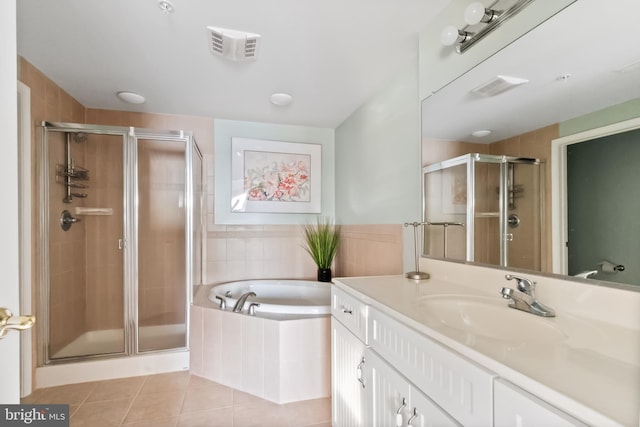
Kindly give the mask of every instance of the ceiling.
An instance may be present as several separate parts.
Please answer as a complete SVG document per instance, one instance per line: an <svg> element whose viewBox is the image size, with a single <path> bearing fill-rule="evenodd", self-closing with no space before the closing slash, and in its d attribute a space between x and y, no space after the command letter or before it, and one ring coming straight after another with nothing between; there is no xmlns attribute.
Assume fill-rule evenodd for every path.
<svg viewBox="0 0 640 427"><path fill-rule="evenodd" d="M18 5L18 53L44 73L86 107L160 113L196 115L238 120L335 128L380 89L417 55L418 34L451 0L327 0L310 2L295 0L171 0L176 10L170 14L161 13L157 0L19 0ZM206 26L215 26L261 34L258 59L252 62L231 62L209 53ZM117 91L132 91L146 96L146 103L139 105L125 104L116 97ZM293 95L293 103L286 107L276 107L268 101L273 92L285 92Z"/></svg>
<svg viewBox="0 0 640 427"><path fill-rule="evenodd" d="M430 139L490 143L573 118L636 98L640 98L640 46L637 33L640 0L618 0L605 4L600 0L578 0L561 12L423 101L423 134ZM528 79L528 83L492 97L483 97L470 92L498 75L512 76ZM471 132L482 129L492 130L493 134L484 138L473 138ZM622 72L623 67L635 64Z"/></svg>

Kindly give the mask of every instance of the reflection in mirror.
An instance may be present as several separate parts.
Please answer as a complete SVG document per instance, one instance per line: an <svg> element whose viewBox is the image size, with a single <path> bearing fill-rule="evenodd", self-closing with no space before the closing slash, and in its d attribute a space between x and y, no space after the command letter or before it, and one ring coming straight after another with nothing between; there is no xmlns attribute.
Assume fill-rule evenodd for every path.
<svg viewBox="0 0 640 427"><path fill-rule="evenodd" d="M541 184L540 163L538 159L488 155L475 153L465 155L428 166L423 169L424 182L425 218L424 246L426 255L541 271Z"/></svg>
<svg viewBox="0 0 640 427"><path fill-rule="evenodd" d="M594 129L640 117L640 55L632 45L634 26L628 20L640 13L640 2L623 0L616 12L616 19L607 19L597 1L586 0L575 3L426 99L422 103L422 157L423 171L461 156L491 155L539 159L540 212L539 239L523 239L532 242L521 253L540 257L532 264L519 263L524 255L511 259L516 252L507 244L506 256L496 249L515 232L508 228L510 212L503 220L477 217L482 205L476 190L474 203L479 203L472 217L467 203L462 214L446 213L441 193L439 203L425 194L424 221L468 223L473 217L475 229L499 229L487 233L484 241L476 236L471 247L467 238L468 230L448 228L448 254L444 253L444 226L425 226L424 256L468 261L588 278L591 282L609 284L613 282L640 285L640 272L632 271L635 260L629 259L640 251L633 243L640 241L640 226L632 213L640 210L640 193L633 177L625 176L611 177L627 163L635 171L640 161L640 149L611 149L613 158L598 154L572 166L566 159L577 157L578 144L569 150L566 145L558 149L555 144L571 134L590 133L596 136L582 138L579 142L600 137ZM473 89L498 75L507 75L528 78L529 83L492 97L482 97L472 93ZM455 181L455 175L447 178L442 171L441 176L425 178L424 190L430 186L443 185L444 180ZM478 138L471 135L475 130L491 130L488 136ZM497 186L493 183L494 203L503 198L495 195ZM603 179L597 177L595 165L602 169ZM574 195L574 189L585 190L582 196ZM638 132L632 139L638 147ZM515 195L520 183L514 182ZM613 228L612 222L624 226ZM441 216L433 214L439 208ZM616 132L604 131L606 136Z"/></svg>

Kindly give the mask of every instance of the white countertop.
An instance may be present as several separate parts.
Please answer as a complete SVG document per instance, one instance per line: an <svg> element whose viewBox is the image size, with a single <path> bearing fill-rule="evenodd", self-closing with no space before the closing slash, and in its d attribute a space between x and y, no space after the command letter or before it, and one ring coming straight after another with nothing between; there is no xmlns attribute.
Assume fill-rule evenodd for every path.
<svg viewBox="0 0 640 427"><path fill-rule="evenodd" d="M502 377L590 425L599 426L638 426L640 421L640 333L635 329L578 316L556 309L556 317L544 318L507 307L508 302L500 297L499 288L510 284L505 282L485 287L471 287L442 280L431 279L419 282L399 276L375 276L377 277L338 278L334 280L336 286L358 297L371 306L400 321ZM520 320L542 327L534 332L522 330L522 338L502 340L498 330L491 336L470 329L465 330L440 322L434 314L427 312L424 301L434 297L464 300L465 296L479 299L488 303L495 317L504 317L506 321ZM547 327L554 339L546 339L544 331ZM519 319L519 315L536 317Z"/></svg>

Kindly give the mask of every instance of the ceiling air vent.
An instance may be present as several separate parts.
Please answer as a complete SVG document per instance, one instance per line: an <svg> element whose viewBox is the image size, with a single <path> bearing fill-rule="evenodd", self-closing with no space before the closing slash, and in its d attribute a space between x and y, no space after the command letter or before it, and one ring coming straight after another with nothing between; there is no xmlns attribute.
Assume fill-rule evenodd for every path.
<svg viewBox="0 0 640 427"><path fill-rule="evenodd" d="M472 92L482 96L494 96L520 85L527 83L529 80L521 78L499 75L487 82L472 90Z"/></svg>
<svg viewBox="0 0 640 427"><path fill-rule="evenodd" d="M256 60L258 41L261 36L257 34L209 26L207 28L209 35L209 46L212 53L226 58L233 61L239 61Z"/></svg>

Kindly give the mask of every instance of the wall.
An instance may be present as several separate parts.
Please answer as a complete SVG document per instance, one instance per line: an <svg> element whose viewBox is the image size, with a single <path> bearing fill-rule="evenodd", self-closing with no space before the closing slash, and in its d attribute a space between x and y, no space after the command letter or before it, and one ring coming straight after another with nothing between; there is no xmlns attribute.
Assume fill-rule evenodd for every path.
<svg viewBox="0 0 640 427"><path fill-rule="evenodd" d="M336 129L336 216L339 222L351 226L345 238L344 251L340 252L341 265L349 272L381 271L395 274L414 269L413 231L402 227L403 223L421 220L421 197L419 119L419 106L417 98L417 59L415 58L386 87L356 111ZM355 259L356 254L366 247L369 255L366 259ZM371 252L375 248L379 249L376 254ZM403 258L397 257L399 253L404 253Z"/></svg>
<svg viewBox="0 0 640 427"><path fill-rule="evenodd" d="M563 122L559 124L559 136L562 137L588 130L593 129L635 118L640 117L640 99L635 99L616 105L582 116Z"/></svg>
<svg viewBox="0 0 640 427"><path fill-rule="evenodd" d="M334 133L332 129L225 120L215 120L215 135L214 156L204 156L207 167L207 223L206 268L205 283L218 283L230 281L264 278L281 278L316 279L316 267L304 248L303 225L314 223L319 215L335 218L334 179ZM238 137L293 142L320 144L322 148L322 212L318 214L252 213L234 213L230 211L231 137Z"/></svg>

